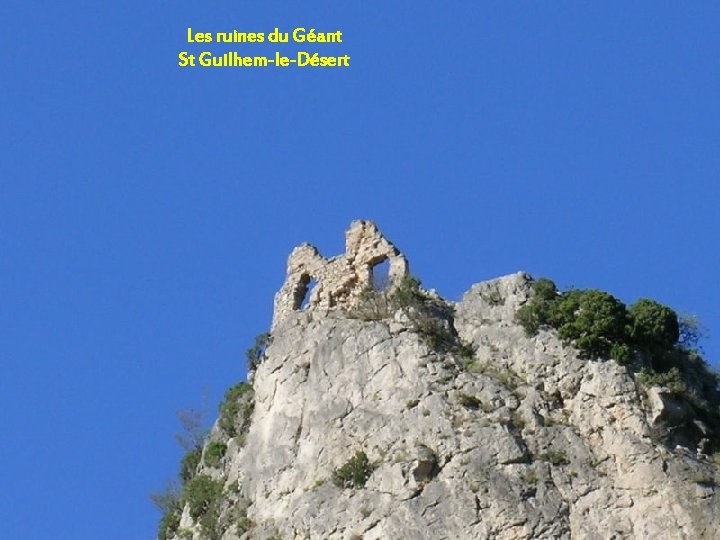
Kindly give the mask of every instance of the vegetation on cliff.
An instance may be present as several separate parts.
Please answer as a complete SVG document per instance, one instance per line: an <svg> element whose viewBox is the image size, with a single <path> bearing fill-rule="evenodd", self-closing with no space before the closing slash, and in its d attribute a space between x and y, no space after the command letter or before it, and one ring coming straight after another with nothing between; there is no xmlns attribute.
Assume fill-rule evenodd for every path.
<svg viewBox="0 0 720 540"><path fill-rule="evenodd" d="M239 533L251 526L246 516L247 502L241 499L239 504L232 504L222 481L207 474L203 470L220 467L227 451L229 441L234 440L238 447L243 446L254 405L254 396L251 384L241 382L228 390L219 408L219 417L216 431L207 439L207 430L203 429L196 413L191 414L186 411L179 413L186 434L177 437L186 451L178 473L179 482L170 482L163 492L152 494L151 498L163 514L159 525L158 540L167 540L184 532L180 530L181 517L186 504L194 521L200 525L204 536L212 540L219 539L223 531L234 524Z"/></svg>
<svg viewBox="0 0 720 540"><path fill-rule="evenodd" d="M664 394L672 397L691 408L694 414L685 416L685 426L673 425L661 438L680 427L691 428L698 418L704 424L700 431L709 438L709 448L717 451L720 447L720 380L703 359L698 348L699 325L694 318L682 318L672 309L653 300L641 299L629 307L609 293L594 289L572 289L561 293L550 279L542 278L533 283L533 294L531 300L517 310L516 321L523 326L528 336L535 335L542 328L554 329L565 343L578 349L582 357L593 359L611 358L620 364L628 367L642 387L660 387Z"/></svg>

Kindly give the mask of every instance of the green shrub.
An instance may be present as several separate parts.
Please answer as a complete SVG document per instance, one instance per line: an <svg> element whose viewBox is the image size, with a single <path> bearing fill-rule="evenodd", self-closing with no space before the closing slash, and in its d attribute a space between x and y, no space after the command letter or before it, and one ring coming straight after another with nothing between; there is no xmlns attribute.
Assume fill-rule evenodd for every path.
<svg viewBox="0 0 720 540"><path fill-rule="evenodd" d="M426 297L421 288L421 284L420 280L412 276L408 275L401 279L397 286L392 289L389 293L389 297L394 310L410 307L421 307L425 303Z"/></svg>
<svg viewBox="0 0 720 540"><path fill-rule="evenodd" d="M589 290L574 290L562 295L561 299L553 308L551 318L552 322L558 325L558 334L560 338L575 345L586 356L594 358L608 355L613 343L624 341L627 322L627 313L624 304L611 295L602 291L591 289Z"/></svg>
<svg viewBox="0 0 720 540"><path fill-rule="evenodd" d="M553 282L546 279L540 279L533 284L533 298L516 312L516 321L523 326L528 335L534 335L543 326L555 328L560 338L578 348L584 357L595 358L611 356L621 364L629 364L633 359L632 347L638 347L654 354L673 348L681 334L677 314L668 307L648 299L641 299L628 310L622 302L608 293L593 289L581 290L575 289L559 294ZM693 340L692 324L685 335L688 342Z"/></svg>
<svg viewBox="0 0 720 540"><path fill-rule="evenodd" d="M527 423L521 412L516 409L511 412L510 417L509 427L515 430L522 431L527 424Z"/></svg>
<svg viewBox="0 0 720 540"><path fill-rule="evenodd" d="M358 451L353 457L348 460L345 464L334 471L332 477L334 484L339 487L346 488L359 488L363 487L368 479L372 475L373 468L366 454L362 451Z"/></svg>
<svg viewBox="0 0 720 540"><path fill-rule="evenodd" d="M476 348L473 344L459 339L458 342L459 343L456 348L456 354L466 363L472 362L474 360L476 352Z"/></svg>
<svg viewBox="0 0 720 540"><path fill-rule="evenodd" d="M559 293L555 284L552 280L545 278L540 278L534 282L533 289L535 297L538 302L550 303L555 301Z"/></svg>
<svg viewBox="0 0 720 540"><path fill-rule="evenodd" d="M248 531L252 528L254 524L247 516L242 516L244 517L239 517L236 523L236 534L239 536Z"/></svg>
<svg viewBox="0 0 720 540"><path fill-rule="evenodd" d="M488 375L494 378L509 390L513 391L524 382L520 376L515 371L510 368L504 368L500 366L493 369L488 368L485 372Z"/></svg>
<svg viewBox="0 0 720 540"><path fill-rule="evenodd" d="M552 308L558 298L558 292L556 286L551 280L544 278L540 278L532 284L533 294L531 301L520 308L517 312L515 317L517 322L523 326L528 336L535 335L542 326L550 325L551 319Z"/></svg>
<svg viewBox="0 0 720 540"><path fill-rule="evenodd" d="M534 282L532 299L518 310L515 317L517 322L524 327L527 335L534 335L543 326L555 328L560 338L578 348L583 356L593 358L610 355L612 350L617 356L620 363L626 363L632 359L629 349L612 346L624 344L627 340L627 331L628 315L624 304L608 293L594 289L582 290L573 289L559 295L553 282L544 278Z"/></svg>
<svg viewBox="0 0 720 540"><path fill-rule="evenodd" d="M179 475L184 484L189 481L195 476L198 465L200 462L202 452L202 448L198 447L185 454L181 461L181 465Z"/></svg>
<svg viewBox="0 0 720 540"><path fill-rule="evenodd" d="M233 526L234 523L237 536L240 536L244 533L249 531L255 524L247 517L247 510L250 505L250 501L242 496L223 516L223 518L216 529L217 531L225 530Z"/></svg>
<svg viewBox="0 0 720 540"><path fill-rule="evenodd" d="M349 316L367 321L375 321L389 318L393 315L394 311L390 304L390 299L387 290L380 291L369 288L361 292L356 305L349 311Z"/></svg>
<svg viewBox="0 0 720 540"><path fill-rule="evenodd" d="M395 289L390 291L390 303L394 311L404 309L409 319L412 330L418 334L422 340L429 348L442 353L450 353L463 357L474 354L474 348L470 345L463 343L452 326L453 308L442 300L430 296L422 290L420 281L414 277L406 276Z"/></svg>
<svg viewBox="0 0 720 540"><path fill-rule="evenodd" d="M391 318L397 310L406 308L423 309L427 299L421 288L421 284L418 279L408 275L402 278L399 283L392 287L388 287L381 290L377 290L371 287L361 293L357 303L350 311L350 316L364 320L380 320Z"/></svg>
<svg viewBox="0 0 720 540"><path fill-rule="evenodd" d="M542 311L534 304L530 303L520 306L515 315L515 321L524 328L527 336L530 337L536 334L544 323Z"/></svg>
<svg viewBox="0 0 720 540"><path fill-rule="evenodd" d="M254 403L252 387L249 383L241 382L228 390L223 401L220 406L220 410L219 427L230 437L234 437L249 426L250 418L254 408Z"/></svg>
<svg viewBox="0 0 720 540"><path fill-rule="evenodd" d="M182 509L166 512L161 518L158 530L158 540L168 540L175 536L180 524Z"/></svg>
<svg viewBox="0 0 720 540"><path fill-rule="evenodd" d="M204 464L210 467L215 467L219 466L226 452L227 448L226 444L218 441L214 441L209 443L205 449L204 458Z"/></svg>
<svg viewBox="0 0 720 540"><path fill-rule="evenodd" d="M239 448L241 448L245 445L246 441L247 433L243 432L244 433L239 433L233 438Z"/></svg>
<svg viewBox="0 0 720 540"><path fill-rule="evenodd" d="M610 349L609 353L610 357L614 359L618 364L623 365L627 365L631 363L633 359L633 353L631 348L627 344L621 343L613 343Z"/></svg>
<svg viewBox="0 0 720 540"><path fill-rule="evenodd" d="M680 336L680 331L677 314L671 309L652 300L646 299L640 299L630 307L629 312L630 320L629 329L629 335L639 346L654 349L669 349L676 344Z"/></svg>
<svg viewBox="0 0 720 540"><path fill-rule="evenodd" d="M223 502L223 482L207 475L201 474L192 479L185 487L183 494L183 501L187 503L190 516L200 524L204 536L211 540L219 540L228 524L220 520Z"/></svg>
<svg viewBox="0 0 720 540"><path fill-rule="evenodd" d="M394 286L381 291L369 289L362 292L356 305L350 310L349 315L362 320L382 320L392 317L397 311L402 309L409 320L409 326L429 348L439 352L448 352L463 357L471 356L475 353L471 345L462 343L451 324L453 309L449 304L424 292L418 279L411 276L406 276Z"/></svg>
<svg viewBox="0 0 720 540"><path fill-rule="evenodd" d="M538 478L537 473L533 470L528 470L523 476L523 480L527 483L533 485L537 484L538 480Z"/></svg>
<svg viewBox="0 0 720 540"><path fill-rule="evenodd" d="M482 403L477 397L469 395L465 393L460 393L458 396L458 402L464 407L469 409L476 410L480 408Z"/></svg>
<svg viewBox="0 0 720 540"><path fill-rule="evenodd" d="M411 322L413 330L417 333L425 344L434 351L445 352L454 351L459 345L459 341L457 337L447 325L445 320L424 313L416 314L411 315Z"/></svg>
<svg viewBox="0 0 720 540"><path fill-rule="evenodd" d="M201 474L192 479L186 486L183 494L183 498L188 505L190 514L193 519L197 519L211 509L221 497L223 489L223 483L207 475Z"/></svg>
<svg viewBox="0 0 720 540"><path fill-rule="evenodd" d="M643 368L636 376L636 380L647 387L656 386L665 388L668 392L677 396L684 396L688 390L687 386L679 369L675 367L666 372L659 373L647 368Z"/></svg>
<svg viewBox="0 0 720 540"><path fill-rule="evenodd" d="M546 453L540 454L538 457L540 460L545 461L557 466L561 465L565 465L570 463L564 451L549 451Z"/></svg>

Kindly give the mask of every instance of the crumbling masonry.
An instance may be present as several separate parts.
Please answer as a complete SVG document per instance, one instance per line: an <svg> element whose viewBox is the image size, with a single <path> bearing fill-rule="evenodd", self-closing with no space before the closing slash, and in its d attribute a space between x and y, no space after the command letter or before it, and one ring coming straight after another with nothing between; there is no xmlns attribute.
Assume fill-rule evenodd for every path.
<svg viewBox="0 0 720 540"><path fill-rule="evenodd" d="M388 278L390 287L397 285L409 272L408 261L390 241L386 239L373 222L362 220L353 221L346 233L346 250L344 254L327 259L320 254L316 247L306 243L295 248L289 256L285 283L275 296L272 330L294 311L317 308L328 309L337 307L348 308L353 306L358 300L362 292L373 286L373 268L385 261L389 262ZM317 282L310 292L310 283Z"/></svg>

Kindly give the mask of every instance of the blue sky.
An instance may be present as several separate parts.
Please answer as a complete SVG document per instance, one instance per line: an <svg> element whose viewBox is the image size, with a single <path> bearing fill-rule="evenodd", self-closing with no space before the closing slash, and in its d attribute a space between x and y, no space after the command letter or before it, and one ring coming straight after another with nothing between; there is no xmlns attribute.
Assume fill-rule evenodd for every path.
<svg viewBox="0 0 720 540"><path fill-rule="evenodd" d="M177 409L200 406L206 392L212 418L223 391L245 376L244 350L269 326L273 295L282 283L286 258L293 246L309 240L328 256L343 251L343 232L354 218L373 219L409 257L414 274L452 300L475 282L520 270L554 279L560 286L601 287L629 303L646 296L698 316L710 333L703 345L711 362L720 360L719 259L720 85L718 3L622 2L301 2L72 2L60 4L7 0L1 5L0 110L0 407L5 433L0 442L0 521L6 538L153 539L159 517L146 496L175 474L182 451L174 440ZM268 31L276 27L342 30L344 43L319 50L351 55L350 69L184 70L177 67L178 52L201 46L184 43L187 26L200 31ZM214 51L272 52L279 46L223 46Z"/></svg>

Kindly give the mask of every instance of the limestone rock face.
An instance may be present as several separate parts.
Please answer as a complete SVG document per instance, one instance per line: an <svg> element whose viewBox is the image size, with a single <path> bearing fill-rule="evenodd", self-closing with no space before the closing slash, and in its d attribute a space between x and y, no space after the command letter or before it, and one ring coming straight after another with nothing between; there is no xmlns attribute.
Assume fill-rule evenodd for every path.
<svg viewBox="0 0 720 540"><path fill-rule="evenodd" d="M230 522L214 538L289 539L608 539L612 538L687 539L717 538L720 527L720 503L717 466L689 449L669 450L653 442L650 424L664 404L657 396L648 403L625 368L611 361L585 361L547 330L530 339L514 321L514 313L531 296L530 277L520 273L474 285L454 307L451 338L466 347L438 347L407 320L413 316L402 308L379 320L353 319L343 309L305 310L285 309L289 286L280 292L272 340L255 375L253 420L241 443L231 440L222 463L213 467L201 464L198 472L222 479L228 506L245 501L248 520L240 526ZM357 269L383 256L401 257L389 244L369 242L365 226L355 224L348 235L348 255L329 261L318 259L312 248L302 247L291 255L289 277L307 274L324 278L324 292L315 300L329 307L344 289L332 275L331 265L353 266L358 284L368 277ZM344 488L333 481L337 471L361 451L372 465L364 485ZM180 532L198 540L213 537L192 519L185 507ZM210 440L222 440L222 430L216 424ZM408 271L406 262L399 262L400 273Z"/></svg>

